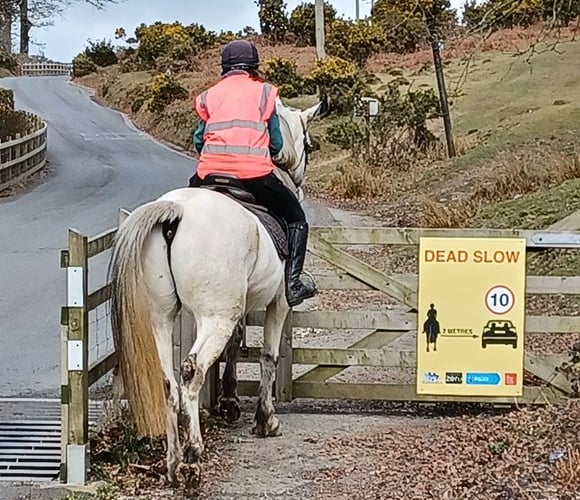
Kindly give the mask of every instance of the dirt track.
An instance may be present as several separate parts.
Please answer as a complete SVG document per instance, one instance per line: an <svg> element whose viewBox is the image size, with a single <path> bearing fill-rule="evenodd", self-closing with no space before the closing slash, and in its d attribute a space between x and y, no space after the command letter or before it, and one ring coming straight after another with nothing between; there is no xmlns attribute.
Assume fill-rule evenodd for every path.
<svg viewBox="0 0 580 500"><path fill-rule="evenodd" d="M364 475L374 469L373 456L357 456L357 470L353 470L348 476L341 477L340 488L329 488L327 494L313 491L315 484L314 480L322 474L331 474L335 469L338 475L353 457L332 456L321 450L321 442L336 438L348 438L361 432L366 434L426 425L427 420L417 417L392 416L379 405L357 404L304 403L297 400L290 404L277 404L277 412L282 424L283 435L277 438L259 439L251 435L253 408L245 401L243 417L227 431L227 440L224 444L223 458L227 466L220 472L206 471L211 478L202 487L201 494L203 499L237 499L242 500L260 498L301 499L350 499L364 479Z"/></svg>
<svg viewBox="0 0 580 500"><path fill-rule="evenodd" d="M219 471L206 471L207 477L200 491L203 499L241 499L269 498L292 499L350 499L365 481L365 476L375 469L372 455L362 456L356 455L357 468L344 476L344 468L351 469L353 456L330 455L321 448L321 444L362 434L367 435L424 426L429 422L424 418L392 410L392 405L376 402L359 401L355 402L310 400L295 400L291 403L275 403L276 412L282 424L283 435L277 438L257 439L251 433L255 400L244 397L242 418L225 432L225 442L220 443L223 468ZM340 330L332 331L310 328L294 328L293 347L327 348L332 347L345 347L367 336L373 330ZM373 376L372 369L351 367L331 380L339 382L387 382L412 383L407 374L397 370L381 370ZM356 300L333 293L328 296L319 296L296 308L298 310L339 309L347 303L356 307ZM339 225L352 226L378 225L374 219L335 209L329 209ZM238 364L238 380L259 380L258 365ZM333 470L341 477L338 484L324 492L317 486L316 479L326 475L333 475ZM308 255L306 266L307 271L318 273L330 269L329 265ZM262 339L261 328L248 328L248 345L261 346ZM401 350L414 350L415 336L407 334L394 344ZM313 367L295 366L293 371L295 378ZM373 309L373 305L357 304L367 309ZM390 498L386 492L381 498Z"/></svg>

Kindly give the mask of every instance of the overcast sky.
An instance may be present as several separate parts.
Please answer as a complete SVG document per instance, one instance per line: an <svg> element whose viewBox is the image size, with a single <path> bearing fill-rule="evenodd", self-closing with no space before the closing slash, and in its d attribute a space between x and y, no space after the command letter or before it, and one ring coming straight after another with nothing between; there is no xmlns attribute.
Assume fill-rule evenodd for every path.
<svg viewBox="0 0 580 500"><path fill-rule="evenodd" d="M39 54L43 50L45 56L54 60L68 62L86 46L87 39L98 40L105 38L114 40L114 32L117 27L124 27L129 36L133 35L134 29L142 22L149 24L157 21L170 22L179 21L186 25L195 22L203 24L207 28L217 31L221 29L237 31L249 25L258 28L257 8L253 0L118 0L119 4L110 6L100 11L80 1L78 5L68 9L61 17L57 18L51 27L32 30L31 41L43 44L43 47L31 46L30 54ZM355 0L332 0L331 2L340 14L351 18L355 17ZM370 0L360 0L362 17L370 11ZM289 12L304 0L287 0ZM459 11L465 0L451 0L452 5Z"/></svg>

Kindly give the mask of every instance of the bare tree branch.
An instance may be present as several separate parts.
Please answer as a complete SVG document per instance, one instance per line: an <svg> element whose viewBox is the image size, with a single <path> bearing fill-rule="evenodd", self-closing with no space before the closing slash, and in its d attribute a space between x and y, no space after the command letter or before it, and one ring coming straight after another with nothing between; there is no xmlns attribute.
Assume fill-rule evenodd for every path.
<svg viewBox="0 0 580 500"><path fill-rule="evenodd" d="M50 26L54 23L55 18L61 15L70 7L74 5L83 3L94 7L100 10L104 9L107 5L120 3L125 0L0 0L0 33L4 33L3 37L8 39L0 41L3 46L7 45L2 50L10 51L11 26L13 22L19 19L21 20L20 26L21 52L27 54L29 43L29 33L32 28L38 28Z"/></svg>

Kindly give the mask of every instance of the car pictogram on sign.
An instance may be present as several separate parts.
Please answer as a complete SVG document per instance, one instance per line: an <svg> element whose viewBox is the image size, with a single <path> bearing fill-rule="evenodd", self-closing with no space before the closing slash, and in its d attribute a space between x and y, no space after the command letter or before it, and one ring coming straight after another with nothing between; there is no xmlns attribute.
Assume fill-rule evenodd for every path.
<svg viewBox="0 0 580 500"><path fill-rule="evenodd" d="M489 344L496 344L511 345L513 349L517 349L517 334L516 329L512 322L508 320L503 320L499 321L495 320L489 320L483 329L482 338L482 348L486 348Z"/></svg>

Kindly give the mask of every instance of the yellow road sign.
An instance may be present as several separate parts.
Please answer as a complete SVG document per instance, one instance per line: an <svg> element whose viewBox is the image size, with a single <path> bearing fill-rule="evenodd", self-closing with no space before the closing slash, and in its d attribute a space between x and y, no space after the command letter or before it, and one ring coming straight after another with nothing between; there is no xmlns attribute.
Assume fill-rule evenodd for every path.
<svg viewBox="0 0 580 500"><path fill-rule="evenodd" d="M417 394L480 396L521 396L523 387L526 257L526 239L468 238L427 238L420 238L418 301L417 364Z"/></svg>

